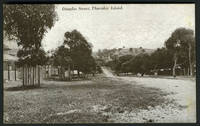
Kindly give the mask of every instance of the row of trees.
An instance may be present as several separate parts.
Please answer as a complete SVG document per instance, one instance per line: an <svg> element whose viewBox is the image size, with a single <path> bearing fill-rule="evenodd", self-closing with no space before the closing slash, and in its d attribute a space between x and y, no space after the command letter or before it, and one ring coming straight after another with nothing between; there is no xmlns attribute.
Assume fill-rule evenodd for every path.
<svg viewBox="0 0 200 126"><path fill-rule="evenodd" d="M23 86L36 85L40 85L40 67L44 65L50 65L58 67L60 72L60 78L65 78L65 70L68 69L69 73L69 79L71 79L70 74L71 69L75 69L78 70L78 76L80 76L79 71L85 74L94 73L96 69L96 63L92 55L92 46L84 37L79 31L75 30L68 32L64 34L65 39L62 45L56 49L53 53L52 57L48 57L41 45L41 42L44 36L48 29L52 28L54 24L57 19L57 15L55 11L55 5L27 5L21 4L23 5L4 5L3 8L4 21L3 19L4 26L5 36L11 39L15 39L20 49L17 54L19 58L17 65L23 69Z"/></svg>
<svg viewBox="0 0 200 126"><path fill-rule="evenodd" d="M135 56L131 55L125 55L118 58L117 57L107 63L108 67L109 66L118 73L130 73L128 72L135 73L141 73L142 77L145 74L150 74L150 72L154 71L154 72L159 70L160 69L166 70L171 72L171 75L176 76L176 72L177 68L183 70L185 75L191 75L191 77L194 73L194 67L196 62L195 55L195 41L194 34L193 30L184 28L177 28L165 42L165 47L161 48L159 48L151 54L143 53L140 54Z"/></svg>
<svg viewBox="0 0 200 126"><path fill-rule="evenodd" d="M64 73L65 75L66 68L68 71L68 75L69 75L68 79L71 80L71 70L77 70L78 72L78 77L80 77L80 71L85 75L92 73L94 74L96 70L96 64L95 60L92 55L92 44L88 42L87 41L83 35L78 31L76 30L74 30L70 32L66 32L64 35L64 39L65 37L63 44L56 49L53 53L52 58L51 56L52 61L52 65L58 68L59 68L60 74L59 74L61 79L66 79Z"/></svg>
<svg viewBox="0 0 200 126"><path fill-rule="evenodd" d="M112 69L116 71L117 75L119 73L130 73L130 72L135 74L140 73L141 73L142 77L145 74L150 74L151 70L166 68L168 68L172 66L172 55L168 55L167 53L169 52L164 48L160 48L155 51L155 52L151 54L143 53L140 54L135 56L131 55L125 55L115 59L107 63L108 66L111 66Z"/></svg>
<svg viewBox="0 0 200 126"><path fill-rule="evenodd" d="M7 37L10 39L15 39L20 49L17 54L19 58L18 62L17 63L18 66L23 68L23 86L29 85L33 85L35 84L40 85L40 66L45 64L47 60L45 52L41 46L41 42L45 33L52 27L57 19L57 18L54 5L33 5L24 4L20 5L4 5L3 8L3 13L4 17L3 20L5 35ZM37 72L37 82L36 79L36 70Z"/></svg>

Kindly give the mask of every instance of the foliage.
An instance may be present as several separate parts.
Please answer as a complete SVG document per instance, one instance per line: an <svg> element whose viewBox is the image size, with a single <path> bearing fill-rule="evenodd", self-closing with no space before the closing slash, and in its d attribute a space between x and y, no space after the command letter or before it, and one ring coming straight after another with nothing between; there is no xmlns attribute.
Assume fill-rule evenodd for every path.
<svg viewBox="0 0 200 126"><path fill-rule="evenodd" d="M63 46L59 46L55 51L53 57L53 65L55 66L59 66L66 67L73 62L72 61L72 60L70 56L70 52L69 49L62 45Z"/></svg>
<svg viewBox="0 0 200 126"><path fill-rule="evenodd" d="M152 67L151 63L151 59L149 55L147 54L139 54L141 55L137 55L134 59L133 57L131 64L132 69L131 69L133 73L141 73L142 75L146 73L147 72L149 72Z"/></svg>
<svg viewBox="0 0 200 126"><path fill-rule="evenodd" d="M70 46L69 47L70 51L70 55L72 59L73 64L76 66L77 66L78 70L79 70L85 73L91 72L95 70L96 63L95 62L94 58L92 56L92 47L91 43L88 43L84 36L78 31L76 30L74 30L70 32L66 32L64 36L65 36L64 45Z"/></svg>
<svg viewBox="0 0 200 126"><path fill-rule="evenodd" d="M166 48L172 53L174 54L176 51L178 54L178 56L180 56L184 54L185 55L186 50L188 50L190 44L194 47L195 43L193 33L194 35L193 30L184 28L179 28L175 30L167 40L165 43ZM194 50L196 49L192 49Z"/></svg>
<svg viewBox="0 0 200 126"><path fill-rule="evenodd" d="M125 69L128 68L126 66L128 65L125 65L127 61L128 61L134 56L130 55L126 55L119 57L119 59L117 61L117 65L116 63L115 70L118 72L125 72L129 69Z"/></svg>
<svg viewBox="0 0 200 126"><path fill-rule="evenodd" d="M189 68L190 72L190 75L194 74L193 73L193 64L194 64L196 59L195 58L195 44L194 31L190 29L182 28L178 28L173 32L169 38L165 43L166 48L173 54L174 64L173 71L175 71L176 65L177 63L181 64L181 66L185 68ZM175 74L175 73L176 72L172 73Z"/></svg>
<svg viewBox="0 0 200 126"><path fill-rule="evenodd" d="M26 64L26 65L30 66L43 65L47 62L48 59L47 59L45 51L43 49L39 48L39 50L34 49L30 50L19 50L17 53L18 58L19 56L19 61L17 62L18 66L22 66Z"/></svg>
<svg viewBox="0 0 200 126"><path fill-rule="evenodd" d="M96 66L96 70L98 73L102 73L103 72L100 66L98 65Z"/></svg>
<svg viewBox="0 0 200 126"><path fill-rule="evenodd" d="M70 32L66 32L64 36L65 36L65 39L62 45L57 48L53 53L53 56L50 58L53 59L53 65L55 66L59 66L64 69L68 68L69 71L69 67L74 70L78 70L78 75L80 70L82 72L85 74L91 73L95 73L97 64L96 63L96 62L92 55L92 45L89 43L87 41L84 37L79 31L75 30L74 30ZM60 70L63 72L64 72L64 70Z"/></svg>
<svg viewBox="0 0 200 126"><path fill-rule="evenodd" d="M144 51L139 54L135 56L131 55L125 55L118 58L113 58L113 60L106 63L106 65L111 67L115 72L120 73L126 73L131 72L136 74L137 73L141 73L142 75L146 73L149 73L151 70L166 69L170 70L172 67L174 72L177 66L178 65L181 69L190 67L190 69L193 69L190 64L194 64L196 59L195 58L195 40L193 34L193 30L189 29L181 28L177 28L171 35L167 40L165 43L165 47L159 48L157 48L157 50L150 54ZM129 51L132 51L132 48L129 48ZM139 48L142 49L142 47ZM102 53L101 51L100 54Z"/></svg>
<svg viewBox="0 0 200 126"><path fill-rule="evenodd" d="M41 63L41 59L44 59L45 55L44 51L41 47L41 42L45 33L47 32L48 28L51 28L56 20L55 6L53 5L33 5L23 4L21 5L4 5L3 8L3 12L4 18L3 22L4 26L5 34L10 39L16 39L17 43L21 48L21 49L18 53L20 65L21 64L34 65L32 66L43 64L43 60Z"/></svg>
<svg viewBox="0 0 200 126"><path fill-rule="evenodd" d="M172 53L165 48L163 47L164 48L159 48L154 52L151 54L151 58L152 64L153 65L152 68L155 69L170 68L174 65L172 64L173 60L173 56Z"/></svg>

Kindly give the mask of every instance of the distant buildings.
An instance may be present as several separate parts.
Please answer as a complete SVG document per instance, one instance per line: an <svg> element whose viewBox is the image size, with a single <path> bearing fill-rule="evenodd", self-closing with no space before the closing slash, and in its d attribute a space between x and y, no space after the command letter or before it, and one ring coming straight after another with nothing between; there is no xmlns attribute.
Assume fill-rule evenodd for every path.
<svg viewBox="0 0 200 126"><path fill-rule="evenodd" d="M14 63L18 60L17 53L18 49L17 42L13 40L10 40L10 41L6 39L4 39L3 46L3 58L4 66L4 70L7 70L7 65L10 65L11 67L12 70L13 68Z"/></svg>
<svg viewBox="0 0 200 126"><path fill-rule="evenodd" d="M7 40L9 39L4 38L3 45L3 67L4 75L4 79L9 80L13 79L12 80L15 78L16 80L16 71L15 71L16 69L15 64L18 59L17 54L18 49L19 49L16 41L12 40Z"/></svg>

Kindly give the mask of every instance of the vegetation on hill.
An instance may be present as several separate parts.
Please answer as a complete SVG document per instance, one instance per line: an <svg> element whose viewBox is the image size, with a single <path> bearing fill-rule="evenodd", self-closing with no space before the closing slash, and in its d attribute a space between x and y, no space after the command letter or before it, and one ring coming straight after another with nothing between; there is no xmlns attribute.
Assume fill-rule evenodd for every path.
<svg viewBox="0 0 200 126"><path fill-rule="evenodd" d="M95 58L99 63L99 64L104 65L108 62L118 59L120 57L124 57L122 56L129 55L134 56L138 55L142 53L142 54L146 53L144 54L150 54L154 52L156 50L152 49L146 49L141 47L139 48L120 48L108 49L98 50L98 52L93 53L93 54Z"/></svg>
<svg viewBox="0 0 200 126"><path fill-rule="evenodd" d="M158 48L155 50L150 50L141 48L137 49L129 48L131 49L113 49L109 50L107 49L103 50L99 50L97 53L97 58L98 60L102 60L102 65L105 65L111 67L119 76L119 73L130 73L135 74L139 73L143 76L145 74L153 74L157 73L176 76L177 74L186 75L191 75L191 76L195 74L195 65L196 61L195 56L195 42L193 30L184 28L177 28L166 41L164 47L160 48Z"/></svg>

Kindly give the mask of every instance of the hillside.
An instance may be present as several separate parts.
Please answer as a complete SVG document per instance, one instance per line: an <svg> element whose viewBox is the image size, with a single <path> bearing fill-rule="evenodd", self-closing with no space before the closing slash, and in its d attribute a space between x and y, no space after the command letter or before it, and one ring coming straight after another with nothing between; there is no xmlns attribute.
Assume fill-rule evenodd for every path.
<svg viewBox="0 0 200 126"><path fill-rule="evenodd" d="M102 59L105 61L109 61L117 57L123 56L126 55L131 55L135 56L139 54L144 53L150 54L154 52L156 50L152 49L140 48L142 47L138 48L125 48L111 49L107 49L99 50L98 52L94 52L93 55L95 58Z"/></svg>

